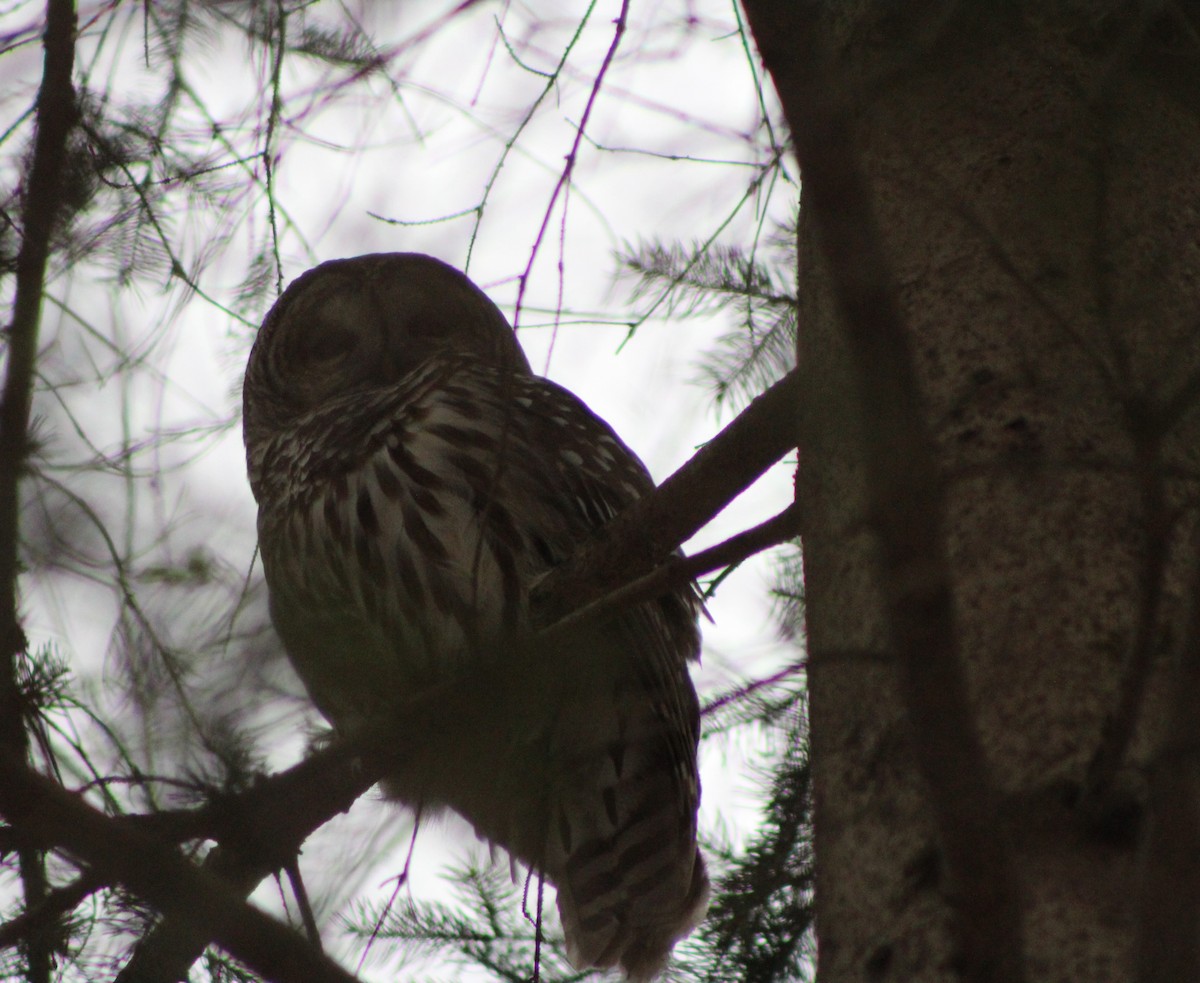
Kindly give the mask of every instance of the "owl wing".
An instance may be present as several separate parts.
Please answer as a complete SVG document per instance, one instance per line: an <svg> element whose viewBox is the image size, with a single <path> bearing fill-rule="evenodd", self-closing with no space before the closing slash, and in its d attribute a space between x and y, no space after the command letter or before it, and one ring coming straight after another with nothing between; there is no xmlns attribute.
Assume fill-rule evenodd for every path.
<svg viewBox="0 0 1200 983"><path fill-rule="evenodd" d="M696 926L707 904L708 880L695 841L699 786L696 756L700 711L685 664L699 655L698 596L691 587L623 610L606 622L583 628L570 643L577 662L587 664L589 656L608 670L573 692L578 702L559 708L552 743L562 749L560 794L548 805L549 823L541 866L558 888L558 903L572 961L577 965L623 966L632 979L648 979L662 968L672 945ZM553 508L567 511L572 535L568 550L553 558L553 566L568 559L582 543L633 502L653 490L653 481L633 452L574 395L544 379L529 378L518 403L529 412L529 445L553 450L554 485Z"/></svg>

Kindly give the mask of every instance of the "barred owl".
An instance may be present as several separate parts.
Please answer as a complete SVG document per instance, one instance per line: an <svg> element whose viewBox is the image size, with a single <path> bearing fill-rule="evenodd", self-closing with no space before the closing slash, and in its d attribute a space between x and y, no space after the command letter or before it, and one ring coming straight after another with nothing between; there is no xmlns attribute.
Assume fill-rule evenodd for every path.
<svg viewBox="0 0 1200 983"><path fill-rule="evenodd" d="M315 705L341 734L402 712L403 700L491 672L493 681L478 713L448 714L385 783L389 794L421 810L454 809L481 835L554 883L570 956L577 966L622 967L632 980L649 980L662 968L673 944L697 924L707 903L708 879L696 844L698 704L685 664L698 655L697 602L690 588L628 609L534 659L514 658L531 629L530 591L542 575L571 556L599 527L654 486L644 465L576 396L532 372L504 315L472 282L454 268L419 254L380 254L323 263L291 283L264 321L249 358L244 385L245 440L272 619Z"/></svg>

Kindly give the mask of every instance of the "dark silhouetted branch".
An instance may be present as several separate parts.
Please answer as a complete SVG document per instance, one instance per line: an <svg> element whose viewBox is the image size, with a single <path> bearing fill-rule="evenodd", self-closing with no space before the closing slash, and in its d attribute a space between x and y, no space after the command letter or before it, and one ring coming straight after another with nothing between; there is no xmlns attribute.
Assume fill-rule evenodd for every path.
<svg viewBox="0 0 1200 983"><path fill-rule="evenodd" d="M651 571L798 444L799 373L794 370L763 393L714 438L648 496L638 501L606 526L597 539L567 563L548 574L533 595L538 624L549 625Z"/></svg>
<svg viewBox="0 0 1200 983"><path fill-rule="evenodd" d="M0 402L0 663L0 750L22 760L28 756L25 710L17 666L26 644L18 613L19 487L28 450L28 432L34 364L51 238L61 209L61 189L69 133L75 118L74 94L71 83L75 37L75 8L72 0L49 0L44 38L44 68L37 104L35 141L22 204L22 241L16 261L16 281L12 320L7 327L6 352L7 367ZM49 928L25 937L28 979L33 983L50 980L54 956L54 931ZM47 884L42 855L23 847L18 857L27 911L38 907L47 895Z"/></svg>
<svg viewBox="0 0 1200 983"><path fill-rule="evenodd" d="M0 752L0 810L36 849L62 849L110 883L120 884L167 915L183 919L201 929L225 950L268 979L280 981L348 983L356 978L315 950L290 929L242 901L224 882L199 870L173 850L151 837L95 810L80 798L32 771L21 758L6 750Z"/></svg>
<svg viewBox="0 0 1200 983"><path fill-rule="evenodd" d="M708 573L735 565L764 550L796 538L800 533L800 508L795 502L783 511L757 526L731 537L723 542L691 556L672 558L649 573L576 610L538 634L538 642L548 645L576 630L584 623L597 620L625 606L652 600L668 592L680 589Z"/></svg>

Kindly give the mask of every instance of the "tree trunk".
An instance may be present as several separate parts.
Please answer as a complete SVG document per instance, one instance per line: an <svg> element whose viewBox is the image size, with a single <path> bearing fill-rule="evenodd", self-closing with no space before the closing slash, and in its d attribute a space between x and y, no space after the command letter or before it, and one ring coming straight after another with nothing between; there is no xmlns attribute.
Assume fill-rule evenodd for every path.
<svg viewBox="0 0 1200 983"><path fill-rule="evenodd" d="M949 575L955 659L987 804L988 835L964 834L978 850L998 852L1019 913L1007 930L1020 975L1039 982L1199 979L1197 696L1197 462L1200 446L1200 34L1180 8L1045 3L901 5L885 0L822 4L745 0L750 23L795 134L802 171L800 363L804 373L801 462L815 805L820 980L920 981L999 978L972 956L972 925L949 842L962 839L940 806L938 743L924 736L944 722L918 710L958 699L954 690L922 697L896 632L891 575L871 435L893 424L864 391L846 298L864 286L884 290L898 312L921 410L916 422L932 449L940 501L931 500ZM887 284L862 281L833 262L831 218L809 208L828 146L810 124L815 112L844 125L865 193L856 204L873 217L889 274Z"/></svg>

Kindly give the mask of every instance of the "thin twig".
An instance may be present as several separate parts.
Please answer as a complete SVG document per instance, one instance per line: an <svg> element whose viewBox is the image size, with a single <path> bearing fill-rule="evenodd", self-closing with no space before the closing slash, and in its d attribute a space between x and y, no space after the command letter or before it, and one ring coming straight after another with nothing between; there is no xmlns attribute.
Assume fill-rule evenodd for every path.
<svg viewBox="0 0 1200 983"><path fill-rule="evenodd" d="M545 73L546 83L518 122L515 129L505 141L502 151L484 184L478 204L468 211L476 215L470 235L464 269L469 269L470 262L479 233L485 210L490 200L492 190L497 182L509 156L526 127L530 124L543 101L554 91L560 80L560 75L571 53L583 35L584 30L594 10L597 0L591 0L576 26L574 33L563 49L558 62L552 71ZM519 324L519 304L518 314L514 319L514 324Z"/></svg>
<svg viewBox="0 0 1200 983"><path fill-rule="evenodd" d="M643 576L576 610L539 633L537 642L548 645L566 639L584 623L598 620L605 615L628 606L657 598L669 592L686 586L705 574L735 565L764 550L796 538L800 533L800 508L795 502L781 512L757 526L733 536L723 542L691 556L675 557Z"/></svg>
<svg viewBox="0 0 1200 983"><path fill-rule="evenodd" d="M524 271L520 276L514 311L514 328L519 326L524 297L532 269L559 196L570 182L584 133L608 70L615 56L625 30L631 0L623 0L618 16L614 22L614 35L595 78L570 151L551 195Z"/></svg>
<svg viewBox="0 0 1200 983"><path fill-rule="evenodd" d="M271 73L271 99L262 153L265 189L268 212L272 257L274 265L276 293L281 294L283 290L283 275L279 244L279 234L275 198L276 192L274 159L275 149L275 135L282 113L281 81L283 62L286 48L288 12L281 0L276 5L275 17L277 25L277 35Z"/></svg>
<svg viewBox="0 0 1200 983"><path fill-rule="evenodd" d="M306 935L310 943L318 950L322 949L321 936L300 870L297 856L292 856L286 863L284 868L299 910Z"/></svg>
<svg viewBox="0 0 1200 983"><path fill-rule="evenodd" d="M786 680L798 677L807 671L807 659L801 659L791 663L769 676L738 686L734 689L721 695L702 707L700 716L705 717L716 713L725 707L745 700L760 690L774 686Z"/></svg>

